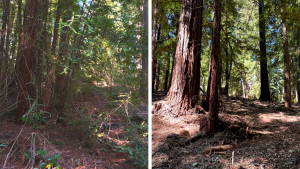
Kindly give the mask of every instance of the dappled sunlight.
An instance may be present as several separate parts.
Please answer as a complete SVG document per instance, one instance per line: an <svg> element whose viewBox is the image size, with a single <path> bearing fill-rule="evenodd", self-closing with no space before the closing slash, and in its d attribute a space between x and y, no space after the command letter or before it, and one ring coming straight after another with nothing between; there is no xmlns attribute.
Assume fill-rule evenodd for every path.
<svg viewBox="0 0 300 169"><path fill-rule="evenodd" d="M296 122L300 121L300 117L298 116L291 116L286 114L288 113L280 112L278 113L269 113L265 114L261 113L259 115L259 120L263 123L270 123L275 121L286 122Z"/></svg>

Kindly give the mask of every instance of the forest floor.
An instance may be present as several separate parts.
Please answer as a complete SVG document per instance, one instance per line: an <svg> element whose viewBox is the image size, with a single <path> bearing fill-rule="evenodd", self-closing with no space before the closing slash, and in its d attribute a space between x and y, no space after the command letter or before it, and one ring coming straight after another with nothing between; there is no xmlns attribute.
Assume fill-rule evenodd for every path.
<svg viewBox="0 0 300 169"><path fill-rule="evenodd" d="M138 118L138 123L145 120L148 116L146 103L134 106L127 102L122 102L118 96L123 94L107 92L113 90L108 87L103 88L98 88L101 92L90 91L90 93L78 96L69 107L69 115L61 119L62 114L52 113L55 117L48 118L46 124L35 127L29 124L21 125L15 124L15 113L7 113L0 118L0 169L6 163L5 168L15 169L37 167L48 159L49 164L55 160L54 155L60 154L61 157L58 161L60 168L98 168L117 169L140 168L134 164L137 160L133 160L127 152L121 152L115 147L128 144L125 138L128 134L121 128L128 125L128 117L135 114L143 118ZM38 152L39 150L43 150L47 151L46 160L40 154L35 156L35 159L29 160L24 151ZM111 119L110 123L105 123L105 119L109 113ZM106 124L111 124L111 128L104 128ZM98 129L93 131L93 127ZM147 142L144 146L147 146Z"/></svg>
<svg viewBox="0 0 300 169"><path fill-rule="evenodd" d="M276 168L300 168L300 105L294 103L291 108L285 108L283 103L268 101L252 100L230 97L221 97L222 103L223 111L219 113L219 118L224 122L241 126L248 126L248 130L251 130L251 134L246 139L246 134L241 130L233 132L228 129L222 131L211 137L205 136L196 141L186 145L178 144L182 140L195 136L199 133L199 117L203 115L196 113L188 113L184 115L177 115L169 108L165 100L164 93L160 92L153 95L153 104L158 104L162 103L162 108L156 112L152 112L152 167L157 169L166 168L176 168L180 169L189 168L199 169L206 168L233 168L237 169ZM219 146L224 145L234 145L232 149L221 152L212 150L203 154L202 151L208 147ZM190 135L185 134L181 131L188 131Z"/></svg>

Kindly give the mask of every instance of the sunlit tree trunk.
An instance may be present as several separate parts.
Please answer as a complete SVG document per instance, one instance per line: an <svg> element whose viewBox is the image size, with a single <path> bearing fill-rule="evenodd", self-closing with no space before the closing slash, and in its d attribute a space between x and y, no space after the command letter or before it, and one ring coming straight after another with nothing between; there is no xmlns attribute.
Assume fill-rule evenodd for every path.
<svg viewBox="0 0 300 169"><path fill-rule="evenodd" d="M219 83L218 82L220 77L218 77L219 73L219 63L220 43L220 32L221 12L221 0L215 0L214 3L214 9L213 30L212 48L211 53L211 83L210 87L209 108L208 121L207 132L210 136L211 135L215 134L218 130L219 126L218 115L219 110L218 91L218 87Z"/></svg>
<svg viewBox="0 0 300 169"><path fill-rule="evenodd" d="M266 31L265 25L264 6L264 0L259 0L259 32L260 40L259 44L260 54L260 70L261 84L260 100L271 100L270 96L269 85L268 75L267 62L266 48L265 29Z"/></svg>
<svg viewBox="0 0 300 169"><path fill-rule="evenodd" d="M284 62L284 81L285 99L285 107L291 107L291 96L290 71L290 64L288 46L288 39L287 34L286 19L287 13L285 7L285 0L281 0L281 8L282 26L283 44Z"/></svg>
<svg viewBox="0 0 300 169"><path fill-rule="evenodd" d="M174 58L174 68L172 78L172 84L168 93L168 97L169 101L172 105L179 105L179 110L186 110L190 108L194 107L198 100L199 95L200 77L200 43L201 36L200 31L200 1L192 0L182 0L182 10L180 18L179 28L178 35L178 40L175 57Z"/></svg>

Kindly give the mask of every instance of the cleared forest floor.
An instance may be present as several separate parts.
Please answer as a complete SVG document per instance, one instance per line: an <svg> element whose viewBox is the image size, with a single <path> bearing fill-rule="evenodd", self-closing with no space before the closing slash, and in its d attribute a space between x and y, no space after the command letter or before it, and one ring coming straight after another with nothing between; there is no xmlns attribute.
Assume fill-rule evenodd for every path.
<svg viewBox="0 0 300 169"><path fill-rule="evenodd" d="M251 137L244 135L239 131L233 132L227 129L211 137L204 137L187 145L179 145L174 139L184 140L198 134L199 130L199 118L200 114L192 113L181 116L174 115L165 103L163 93L156 93L153 97L153 104L162 103L163 107L152 115L152 164L153 168L176 168L180 169L187 168L233 168L237 169L276 168L300 168L300 105L294 103L291 108L285 108L283 103L273 102L264 102L257 100L239 99L231 97L222 97L224 112L220 112L219 117L222 121L234 124L249 126L248 129L252 132ZM235 145L235 148L223 152L213 151L203 154L202 151L210 146ZM189 132L190 137L181 133L185 130ZM174 132L178 137L174 137Z"/></svg>
<svg viewBox="0 0 300 169"><path fill-rule="evenodd" d="M131 115L136 114L140 117L138 124L142 119L147 121L147 106L143 104L134 107L129 105L127 110L121 104L119 93L107 93L111 90L107 87L100 89L100 94L93 91L88 94L79 96L69 107L69 116L64 116L69 120L58 120L56 116L61 117L61 115L56 114L51 119L47 119L46 125L34 127L28 124L22 125L15 125L15 113L8 113L0 118L0 168L2 168L6 160L6 168L12 168L19 169L33 166L37 168L43 161L40 155L37 155L34 160L30 161L25 155L24 150L28 152L31 151L45 150L48 152L47 159L52 157L60 153L61 157L58 161L61 168L98 168L117 169L140 168L133 163L136 161L131 159L129 153L124 152L114 151L112 147L108 145L108 139L113 146L123 145L129 142L125 139L126 133L122 128L127 125L126 118ZM111 125L111 129L100 129L101 125L105 126L104 120L108 112L110 113L111 123L116 125ZM99 128L96 133L92 128L93 126ZM100 137L103 132L106 136ZM11 156L6 159L9 152ZM90 139L98 136L98 139Z"/></svg>

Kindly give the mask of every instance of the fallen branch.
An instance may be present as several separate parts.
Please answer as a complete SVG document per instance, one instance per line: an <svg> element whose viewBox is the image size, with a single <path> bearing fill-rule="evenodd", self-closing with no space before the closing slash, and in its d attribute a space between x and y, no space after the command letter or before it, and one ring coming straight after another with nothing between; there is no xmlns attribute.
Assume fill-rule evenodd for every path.
<svg viewBox="0 0 300 169"><path fill-rule="evenodd" d="M223 145L221 146L209 147L203 150L202 153L205 154L212 151L225 151L238 147L235 145Z"/></svg>

